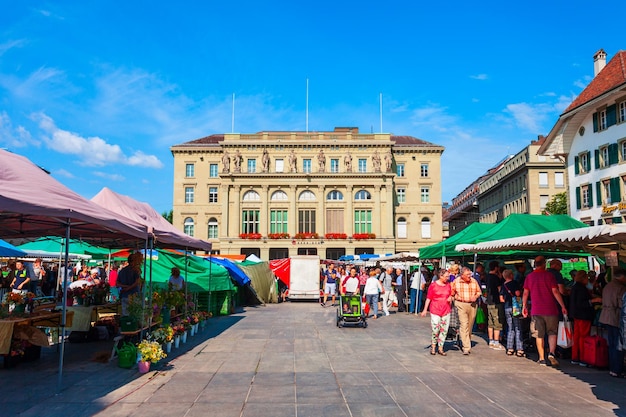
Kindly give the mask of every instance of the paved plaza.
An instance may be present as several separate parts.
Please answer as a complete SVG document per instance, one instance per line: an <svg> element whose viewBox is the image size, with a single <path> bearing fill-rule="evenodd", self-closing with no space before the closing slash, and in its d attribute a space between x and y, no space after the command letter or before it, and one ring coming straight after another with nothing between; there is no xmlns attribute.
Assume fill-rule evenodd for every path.
<svg viewBox="0 0 626 417"><path fill-rule="evenodd" d="M450 344L446 357L429 355L430 319L401 313L368 321L368 328L336 328L336 308L323 308L317 303L296 302L246 308L239 314L211 319L207 328L146 374L117 367L116 363L102 364L90 360L96 351L110 351L112 342L67 344L62 391L58 394L56 348L45 349L41 361L17 365L16 369L0 370L2 385L2 416L159 416L272 417L289 416L306 417L377 416L626 416L626 380L610 378L608 372L574 366L564 361L559 369L538 366L532 359L509 357L502 352L490 349L480 335L473 335L472 355L464 356Z"/></svg>

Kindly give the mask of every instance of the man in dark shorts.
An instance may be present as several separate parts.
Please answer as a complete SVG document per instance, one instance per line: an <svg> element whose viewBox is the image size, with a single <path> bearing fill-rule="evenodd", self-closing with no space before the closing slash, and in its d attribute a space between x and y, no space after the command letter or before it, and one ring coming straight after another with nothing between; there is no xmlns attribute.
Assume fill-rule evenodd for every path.
<svg viewBox="0 0 626 417"><path fill-rule="evenodd" d="M503 328L503 323L505 323L504 306L500 299L500 293L502 286L503 280L498 274L499 266L499 262L494 260L489 263L489 272L486 276L487 290L488 329L489 347L496 350L502 350L506 349L500 344L500 334Z"/></svg>
<svg viewBox="0 0 626 417"><path fill-rule="evenodd" d="M546 366L544 346L544 336L548 334L548 342L549 348L548 359L552 366L558 366L558 362L554 354L556 349L559 315L559 310L554 300L556 300L561 308L562 314L567 315L567 311L562 297L558 289L557 283L553 274L546 270L546 260L542 255L535 258L535 270L527 276L524 283L523 302L523 307L522 312L524 317L528 317L529 313L527 306L529 295L531 300L531 309L530 313L534 327L534 332L532 336L535 337L539 358L538 364Z"/></svg>

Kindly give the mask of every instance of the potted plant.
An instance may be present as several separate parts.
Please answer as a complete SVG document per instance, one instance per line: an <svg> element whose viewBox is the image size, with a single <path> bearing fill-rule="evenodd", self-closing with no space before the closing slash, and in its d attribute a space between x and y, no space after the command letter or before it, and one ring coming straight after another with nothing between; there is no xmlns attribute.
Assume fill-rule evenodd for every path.
<svg viewBox="0 0 626 417"><path fill-rule="evenodd" d="M149 372L150 364L152 363L156 363L167 356L158 342L154 341L146 340L142 340L137 347L137 351L141 357L141 359L138 366L141 373Z"/></svg>

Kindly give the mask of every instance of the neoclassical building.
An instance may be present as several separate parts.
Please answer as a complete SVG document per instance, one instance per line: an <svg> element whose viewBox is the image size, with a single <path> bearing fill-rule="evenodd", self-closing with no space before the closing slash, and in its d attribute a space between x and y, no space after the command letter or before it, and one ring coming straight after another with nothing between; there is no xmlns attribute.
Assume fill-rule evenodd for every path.
<svg viewBox="0 0 626 417"><path fill-rule="evenodd" d="M343 255L369 253L389 253L412 251L442 240L442 210L440 172L443 147L413 137L384 134L360 134L357 128L337 128L331 132L262 132L254 134L217 134L170 147L174 161L173 224L188 234L212 242L215 252L225 254L255 254L265 260L300 254L316 254L325 259L336 259Z"/></svg>

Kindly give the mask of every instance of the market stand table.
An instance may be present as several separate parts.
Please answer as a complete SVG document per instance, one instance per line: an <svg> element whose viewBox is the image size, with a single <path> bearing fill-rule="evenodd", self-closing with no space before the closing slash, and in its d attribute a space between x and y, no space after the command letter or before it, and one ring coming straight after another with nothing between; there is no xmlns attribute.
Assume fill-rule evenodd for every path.
<svg viewBox="0 0 626 417"><path fill-rule="evenodd" d="M52 327L60 328L62 319L62 311L50 310L51 311L41 310L22 317L10 317L0 320L0 355L6 355L10 353L11 343L15 329L22 326L35 327ZM66 326L72 326L74 313L67 310L66 319Z"/></svg>

